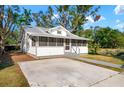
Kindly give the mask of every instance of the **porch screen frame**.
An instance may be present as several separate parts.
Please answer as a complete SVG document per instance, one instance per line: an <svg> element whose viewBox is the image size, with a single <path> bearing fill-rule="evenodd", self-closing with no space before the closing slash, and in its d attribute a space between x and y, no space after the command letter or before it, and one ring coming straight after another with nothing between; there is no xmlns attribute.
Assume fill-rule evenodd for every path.
<svg viewBox="0 0 124 93"><path fill-rule="evenodd" d="M39 47L46 46L48 46L48 37L39 37L39 41L38 44L39 42Z"/></svg>
<svg viewBox="0 0 124 93"><path fill-rule="evenodd" d="M64 46L64 39L60 38L57 38L57 46Z"/></svg>

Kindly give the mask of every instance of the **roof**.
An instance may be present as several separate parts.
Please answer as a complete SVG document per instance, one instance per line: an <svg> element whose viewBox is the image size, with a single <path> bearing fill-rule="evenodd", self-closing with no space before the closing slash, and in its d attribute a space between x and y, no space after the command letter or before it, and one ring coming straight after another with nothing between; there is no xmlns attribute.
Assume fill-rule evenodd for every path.
<svg viewBox="0 0 124 93"><path fill-rule="evenodd" d="M58 26L53 28L49 28L35 27L26 27L25 26L24 31L27 31L25 32L32 36L38 36L49 37L62 38L71 39L84 40L90 40L88 38L80 37L76 35L73 34L69 31L63 27L62 26ZM60 36L51 34L50 31L54 29L55 30L63 29L62 30L66 31L67 35L65 36Z"/></svg>

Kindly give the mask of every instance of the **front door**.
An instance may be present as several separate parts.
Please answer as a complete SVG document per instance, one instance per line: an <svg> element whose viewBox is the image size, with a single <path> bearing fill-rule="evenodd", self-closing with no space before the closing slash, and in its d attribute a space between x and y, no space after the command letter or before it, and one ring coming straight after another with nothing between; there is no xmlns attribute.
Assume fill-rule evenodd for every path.
<svg viewBox="0 0 124 93"><path fill-rule="evenodd" d="M65 52L70 52L70 41L71 40L67 39L65 41Z"/></svg>

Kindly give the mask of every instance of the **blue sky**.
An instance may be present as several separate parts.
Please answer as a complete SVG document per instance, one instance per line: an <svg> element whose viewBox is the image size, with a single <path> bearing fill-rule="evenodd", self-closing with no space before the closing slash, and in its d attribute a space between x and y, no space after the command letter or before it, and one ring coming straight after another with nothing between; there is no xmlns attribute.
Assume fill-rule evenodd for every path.
<svg viewBox="0 0 124 93"><path fill-rule="evenodd" d="M101 17L99 21L95 22L92 21L92 17L88 17L88 21L89 20L84 26L85 29L89 28L90 26L94 26L109 27L107 26L118 29L122 31L124 31L124 6L107 5L101 5L99 10L98 13L99 15L100 13ZM34 12L37 12L41 10L45 12L46 12L46 11L48 7L47 5L26 5L28 6L24 5L26 6L20 6L21 8L23 7L27 9L31 9L33 13ZM53 5L52 7L55 9ZM55 13L56 14L57 14L56 10Z"/></svg>

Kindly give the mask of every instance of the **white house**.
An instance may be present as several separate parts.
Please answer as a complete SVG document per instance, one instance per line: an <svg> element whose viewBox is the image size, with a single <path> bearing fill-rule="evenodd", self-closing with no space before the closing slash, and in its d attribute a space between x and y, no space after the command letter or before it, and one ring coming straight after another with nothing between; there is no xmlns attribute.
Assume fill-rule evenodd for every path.
<svg viewBox="0 0 124 93"><path fill-rule="evenodd" d="M69 31L63 27L61 26L56 26L58 27L50 28L34 27L25 27L23 32L21 35L22 39L21 37L21 49L23 52L31 54L37 56L43 56L60 55L64 55L66 53L74 53L78 54L83 53L88 53L88 44L87 42L89 39L77 36L73 34Z"/></svg>

